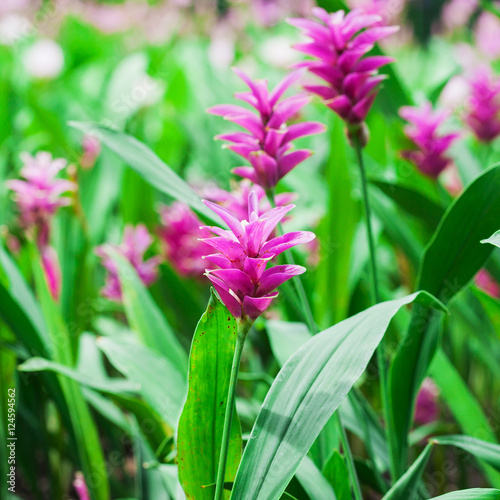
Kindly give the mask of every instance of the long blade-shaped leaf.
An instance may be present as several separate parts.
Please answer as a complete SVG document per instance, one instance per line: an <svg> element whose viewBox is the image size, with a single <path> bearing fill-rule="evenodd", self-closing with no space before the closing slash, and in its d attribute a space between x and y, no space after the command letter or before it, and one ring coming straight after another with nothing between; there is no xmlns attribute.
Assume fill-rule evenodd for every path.
<svg viewBox="0 0 500 500"><path fill-rule="evenodd" d="M155 188L177 200L187 204L199 213L211 220L216 221L219 225L220 221L213 212L203 205L199 197L186 182L182 179L152 151L145 145L130 135L108 128L97 123L87 122L69 122L71 126L85 133L91 133L97 136L101 142L107 146L129 166L133 169Z"/></svg>
<svg viewBox="0 0 500 500"><path fill-rule="evenodd" d="M429 500L500 500L500 490L496 489L471 488L470 489L452 492L436 497Z"/></svg>
<svg viewBox="0 0 500 500"><path fill-rule="evenodd" d="M189 391L179 424L178 441L179 478L188 499L201 500L212 500L214 495L214 487L205 487L215 483L222 439L222 432L228 392L230 375L237 334L237 324L234 318L213 294L207 310L200 320L193 339L189 361ZM242 441L240 424L236 412L232 425L225 482L233 482L241 456ZM226 491L225 496L230 497Z"/></svg>
<svg viewBox="0 0 500 500"><path fill-rule="evenodd" d="M284 365L268 393L255 424L236 477L232 495L232 500L241 500L251 498L255 500L274 500L282 494L307 452L322 429L365 369L378 344L381 340L392 318L401 307L419 298L432 302L427 294L418 293L399 299L379 304L331 327L312 338Z"/></svg>
<svg viewBox="0 0 500 500"><path fill-rule="evenodd" d="M493 249L490 245L480 245L480 240L489 236L497 229L500 218L500 166L495 166L486 171L469 185L459 198L454 201L447 211L427 248L421 264L419 284L418 288L429 292L445 303L452 299L473 277L484 264ZM391 367L389 378L390 400L392 417L389 423L396 438L394 454L398 459L400 466L399 475L404 470L407 456L407 438L411 423L416 395L437 349L439 336L439 325L429 309L417 306L414 310L407 334L398 351Z"/></svg>

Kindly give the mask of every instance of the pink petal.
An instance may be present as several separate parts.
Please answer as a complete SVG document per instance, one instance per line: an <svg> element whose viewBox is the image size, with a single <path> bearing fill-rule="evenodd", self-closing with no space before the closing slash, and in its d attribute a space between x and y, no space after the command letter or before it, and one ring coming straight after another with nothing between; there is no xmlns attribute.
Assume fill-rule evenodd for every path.
<svg viewBox="0 0 500 500"><path fill-rule="evenodd" d="M302 274L306 271L306 268L298 265L278 265L266 270L263 274L261 278L259 287L257 291L257 295L266 295L288 280L295 276Z"/></svg>
<svg viewBox="0 0 500 500"><path fill-rule="evenodd" d="M258 317L268 308L272 301L278 296L278 292L267 296L257 298L253 297L246 296L243 300L243 308L245 315L252 319L256 319Z"/></svg>
<svg viewBox="0 0 500 500"><path fill-rule="evenodd" d="M315 237L314 233L307 231L299 231L295 232L290 232L272 239L267 242L262 246L260 254L261 257L265 257L271 255L275 256L299 244L304 244L312 241Z"/></svg>
<svg viewBox="0 0 500 500"><path fill-rule="evenodd" d="M298 150L290 153L280 158L279 163L279 177L282 178L283 177L299 164L303 162L313 154L311 150Z"/></svg>

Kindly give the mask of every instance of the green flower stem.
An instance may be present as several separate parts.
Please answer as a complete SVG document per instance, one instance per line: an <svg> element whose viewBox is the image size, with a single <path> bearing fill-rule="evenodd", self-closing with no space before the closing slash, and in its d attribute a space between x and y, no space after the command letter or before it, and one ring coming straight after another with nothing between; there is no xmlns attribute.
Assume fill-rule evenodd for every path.
<svg viewBox="0 0 500 500"><path fill-rule="evenodd" d="M369 199L366 174L362 152L362 146L358 140L353 140L352 142L355 150L361 175L363 199L366 226L370 257L371 269L371 278L372 284L371 288L372 298L372 303L376 304L380 302L378 275L375 246L371 221L371 211ZM395 481L398 477L397 472L398 466L394 452L393 442L395 434L391 432L391 425L392 420L389 406L387 377L385 337L383 337L377 349L377 360L380 376L381 398L384 417L386 424L385 428L386 439L389 446L390 453L391 475Z"/></svg>
<svg viewBox="0 0 500 500"><path fill-rule="evenodd" d="M347 437L345 430L342 424L339 412L340 411L336 411L334 415L335 415L335 422L339 431L340 440L345 458L348 472L350 478L355 500L363 500L360 484L358 479L356 471L352 453Z"/></svg>
<svg viewBox="0 0 500 500"><path fill-rule="evenodd" d="M250 329L254 321L247 318L241 320L236 341L235 349L231 371L227 402L224 419L224 423L221 448L219 461L214 500L223 500L224 485L230 436L235 403L235 396L240 364L244 343Z"/></svg>

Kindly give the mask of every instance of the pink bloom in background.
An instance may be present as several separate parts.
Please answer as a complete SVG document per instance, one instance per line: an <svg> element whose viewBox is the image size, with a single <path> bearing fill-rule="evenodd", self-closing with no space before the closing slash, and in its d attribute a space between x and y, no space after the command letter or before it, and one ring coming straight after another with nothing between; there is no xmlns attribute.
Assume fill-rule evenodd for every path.
<svg viewBox="0 0 500 500"><path fill-rule="evenodd" d="M276 256L295 245L308 242L315 238L313 233L305 231L293 232L269 239L276 227L293 205L274 208L258 216L258 199L255 192L251 192L248 203L249 207L247 219L241 220L219 205L207 201L203 202L226 223L229 229L225 230L218 227L207 227L217 236L204 240L219 253L207 255L206 259L221 268L214 270L207 270L206 274L213 284L225 305L234 316L255 319L267 309L274 298L278 297L278 292L273 292L277 287L289 279L305 272L305 267L294 265L276 265L266 270L267 264Z"/></svg>
<svg viewBox="0 0 500 500"><path fill-rule="evenodd" d="M443 6L442 15L442 22L445 28L449 30L464 27L469 21L471 17L479 6L479 0L451 0Z"/></svg>
<svg viewBox="0 0 500 500"><path fill-rule="evenodd" d="M296 44L294 48L314 58L298 64L305 67L313 74L325 81L326 85L307 85L305 89L320 96L328 107L338 114L343 120L352 125L360 125L365 119L378 92L379 85L387 76L378 74L378 69L394 60L390 57L384 56L363 57L374 47L376 42L396 32L400 28L392 26L378 26L382 21L381 16L365 13L357 8L346 15L343 10L330 14L321 8L314 8L313 13L319 21L307 19L291 19L288 23L302 30L302 34L311 40L305 43Z"/></svg>
<svg viewBox="0 0 500 500"><path fill-rule="evenodd" d="M500 135L500 79L494 77L490 68L483 67L475 70L474 75L470 81L470 95L467 104L467 113L464 118L465 123L471 128L478 139L483 142L490 142Z"/></svg>
<svg viewBox="0 0 500 500"><path fill-rule="evenodd" d="M34 157L25 152L21 154L24 165L19 174L26 180L13 180L7 181L7 187L15 192L15 199L20 209L23 226L27 228L46 225L60 207L68 205L72 202L70 198L62 196L65 192L76 190L76 185L68 180L56 178L57 174L66 167L67 161L63 159L53 159L49 152L39 152Z"/></svg>
<svg viewBox="0 0 500 500"><path fill-rule="evenodd" d="M429 424L437 420L439 416L439 409L438 402L439 390L435 383L430 378L426 378L423 382L416 399L416 403L414 419L415 423L422 425Z"/></svg>
<svg viewBox="0 0 500 500"><path fill-rule="evenodd" d="M210 247L199 239L210 237L210 232L199 227L203 224L191 209L186 205L180 202L175 202L170 206L165 206L160 209L160 213L162 225L159 231L159 235L162 242L165 255L168 261L172 266L181 276L201 278L208 264L202 258L210 251Z"/></svg>
<svg viewBox="0 0 500 500"><path fill-rule="evenodd" d="M484 11L480 15L475 25L475 36L477 48L488 58L494 60L500 58L500 19L495 14Z"/></svg>
<svg viewBox="0 0 500 500"><path fill-rule="evenodd" d="M83 474L79 472L75 473L75 478L73 482L73 485L79 497L79 500L90 500L90 496L87 488Z"/></svg>
<svg viewBox="0 0 500 500"><path fill-rule="evenodd" d="M305 136L321 133L326 129L322 124L314 122L303 122L287 126L288 121L311 99L301 94L281 99L286 90L300 77L301 72L293 72L284 79L269 93L266 80L253 81L245 74L236 68L235 73L249 86L250 91L237 93L235 97L247 103L257 110L257 114L244 107L233 105L218 105L208 109L209 113L221 116L247 130L249 132L237 132L220 135L215 138L230 142L229 148L250 162L251 166L236 167L233 172L261 186L266 190L274 188L280 179L313 153L309 150L293 150L292 141Z"/></svg>
<svg viewBox="0 0 500 500"><path fill-rule="evenodd" d="M124 231L123 242L119 245L105 244L96 248L95 252L102 259L102 263L108 272L105 285L101 292L103 296L118 302L122 300L122 294L117 265L113 259L113 251L123 256L134 268L143 284L147 286L151 285L156 279L158 274L158 266L162 259L159 255L144 261L144 255L146 251L153 243L153 239L144 225L140 224L134 227L130 225L126 226Z"/></svg>
<svg viewBox="0 0 500 500"><path fill-rule="evenodd" d="M24 228L30 231L34 231L37 245L40 251L42 266L52 296L57 300L60 294L61 286L61 273L57 255L54 249L49 245L51 220L59 208L71 204L71 198L62 196L66 192L76 190L76 184L68 180L56 178L57 174L67 166L67 161L63 159L53 159L48 152L39 152L34 157L25 152L21 155L24 165L20 172L24 180L16 179L7 181L7 187L15 192L15 199L20 211L21 222Z"/></svg>
<svg viewBox="0 0 500 500"><path fill-rule="evenodd" d="M99 155L101 150L101 146L100 142L98 138L92 135L84 135L82 141L82 145L83 153L80 162L81 166L86 169L93 167Z"/></svg>
<svg viewBox="0 0 500 500"><path fill-rule="evenodd" d="M216 186L212 186L203 190L203 196L208 200L217 203L225 208L240 220L244 220L248 215L249 204L248 206L250 192L254 190L257 196L259 209L258 216L272 208L270 203L267 199L264 189L258 185L254 185L245 178L235 187L230 192ZM286 205L295 200L297 196L295 193L282 193L275 195L275 203L278 207ZM286 216L283 221L287 220Z"/></svg>
<svg viewBox="0 0 500 500"><path fill-rule="evenodd" d="M497 281L496 282L487 270L481 269L476 275L474 280L476 285L483 290L492 296L500 299L500 286Z"/></svg>
<svg viewBox="0 0 500 500"><path fill-rule="evenodd" d="M446 134L441 134L438 130L450 113L446 110L433 111L432 107L430 103L426 103L420 107L406 106L401 108L399 113L401 117L410 123L404 130L407 137L411 140L415 147L415 149L403 151L402 156L410 161L423 173L432 178L437 178L440 174L452 161L445 153L455 140L459 137L459 133L455 132Z"/></svg>

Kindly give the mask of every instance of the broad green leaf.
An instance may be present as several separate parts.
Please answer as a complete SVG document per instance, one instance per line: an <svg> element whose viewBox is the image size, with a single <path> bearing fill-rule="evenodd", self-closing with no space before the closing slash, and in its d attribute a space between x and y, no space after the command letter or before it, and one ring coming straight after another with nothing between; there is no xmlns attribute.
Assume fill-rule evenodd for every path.
<svg viewBox="0 0 500 500"><path fill-rule="evenodd" d="M312 336L308 328L304 323L296 322L290 322L278 320L268 320L266 323L266 328L271 346L272 351L280 367L284 365L292 355L296 353Z"/></svg>
<svg viewBox="0 0 500 500"><path fill-rule="evenodd" d="M488 238L481 240L481 243L486 244L484 243L488 243L497 247L500 248L500 230L498 231L497 231Z"/></svg>
<svg viewBox="0 0 500 500"><path fill-rule="evenodd" d="M430 442L424 449L419 456L403 476L402 475L383 498L383 500L406 500L410 498L414 498L418 490L420 481L423 473L426 467L432 451L432 445Z"/></svg>
<svg viewBox="0 0 500 500"><path fill-rule="evenodd" d="M474 437L479 437L484 440L493 443L497 442L495 434L491 428L489 421L475 397L474 397L456 369L443 351L439 350L436 355L431 367L431 374L434 380L440 389L441 396L445 401L462 430L464 434ZM500 474L490 468L487 464L482 464L485 471L494 486L500 485Z"/></svg>
<svg viewBox="0 0 500 500"><path fill-rule="evenodd" d="M93 377L82 373L67 366L42 358L32 357L22 364L18 366L18 370L28 372L51 371L65 376L83 386L87 386L98 391L113 394L120 394L126 392L137 392L141 389L141 385L119 378L110 378L103 380L99 377Z"/></svg>
<svg viewBox="0 0 500 500"><path fill-rule="evenodd" d="M45 356L50 356L51 352L49 336L40 308L19 269L4 248L0 244L0 317L12 330L23 343L32 355Z"/></svg>
<svg viewBox="0 0 500 500"><path fill-rule="evenodd" d="M345 462L338 450L335 450L323 468L323 474L333 487L334 489L337 500L352 500L351 487L350 487L348 470Z"/></svg>
<svg viewBox="0 0 500 500"><path fill-rule="evenodd" d="M277 498L282 494L313 442L365 369L393 317L400 308L418 298L429 303L436 301L424 293L417 293L410 296L379 304L331 327L315 336L290 358L280 371L268 393L258 416L238 470L231 499L242 500L250 497L256 500L268 500Z"/></svg>
<svg viewBox="0 0 500 500"><path fill-rule="evenodd" d="M318 240L320 241L320 261L317 273L318 286L316 316L320 324L329 325L346 318L350 295L348 291L349 266L352 250L352 243L357 223L360 217L360 207L358 202L352 195L353 188L351 179L348 149L345 139L344 123L335 116L330 139L331 150L326 169L326 175L329 188L329 197L327 213L319 228Z"/></svg>
<svg viewBox="0 0 500 500"><path fill-rule="evenodd" d="M75 381L60 377L60 383L72 425L72 432L81 466L91 495L96 500L109 500L109 487L104 458L97 429L88 407L83 397L81 389ZM69 367L73 366L73 358L69 334L60 312L50 293L42 268L39 254L32 245L30 249L32 258L35 283L42 310L51 338L55 361Z"/></svg>
<svg viewBox="0 0 500 500"><path fill-rule="evenodd" d="M500 490L495 489L471 488L473 489L462 490L448 493L437 497L433 497L433 498L429 500L500 500Z"/></svg>
<svg viewBox="0 0 500 500"><path fill-rule="evenodd" d="M337 500L333 487L316 466L312 460L306 455L298 468L295 475L299 482L311 499L318 500Z"/></svg>
<svg viewBox="0 0 500 500"><path fill-rule="evenodd" d="M188 499L201 500L212 500L215 492L214 485L216 480L222 437L222 432L228 392L230 375L237 334L237 323L234 318L212 292L209 304L197 327L193 338L189 360L189 385L188 396L179 423L177 442L179 470L179 478ZM241 455L242 442L240 422L235 412L231 430L229 450L225 481L233 482ZM225 492L225 497L229 498L229 493Z"/></svg>
<svg viewBox="0 0 500 500"><path fill-rule="evenodd" d="M449 207L426 250L421 263L418 288L429 292L445 303L451 300L473 277L483 265L492 251L491 247L480 244L480 240L493 233L497 229L500 218L500 167L496 166L489 169L471 183L459 197ZM393 454L398 457L399 468L398 475L404 470L407 456L407 441L412 419L415 398L436 351L439 339L439 330L438 319L428 308L417 305L413 311L412 318L405 338L400 346L390 369L389 384L391 411L390 427L396 440Z"/></svg>
<svg viewBox="0 0 500 500"><path fill-rule="evenodd" d="M500 445L491 443L468 436L458 435L450 435L448 436L441 436L433 438L431 441L440 445L444 445L455 446L464 450L486 462L496 469L500 471Z"/></svg>
<svg viewBox="0 0 500 500"><path fill-rule="evenodd" d="M140 385L140 393L149 404L171 427L176 428L186 393L186 380L169 360L151 349L136 342L108 337L102 337L98 339L97 344L117 370L124 374L129 381Z"/></svg>
<svg viewBox="0 0 500 500"><path fill-rule="evenodd" d="M215 214L202 204L199 197L186 182L182 179L172 170L152 151L145 145L130 135L108 128L97 123L87 122L70 122L71 126L85 133L96 135L102 143L108 147L128 165L137 172L156 189L179 201L187 204L203 216L220 224L220 221Z"/></svg>
<svg viewBox="0 0 500 500"><path fill-rule="evenodd" d="M139 335L145 345L155 350L167 358L170 364L176 367L181 375L187 376L187 355L164 316L139 278L135 270L128 261L117 254L113 257L117 264L123 295L124 308L130 325Z"/></svg>

